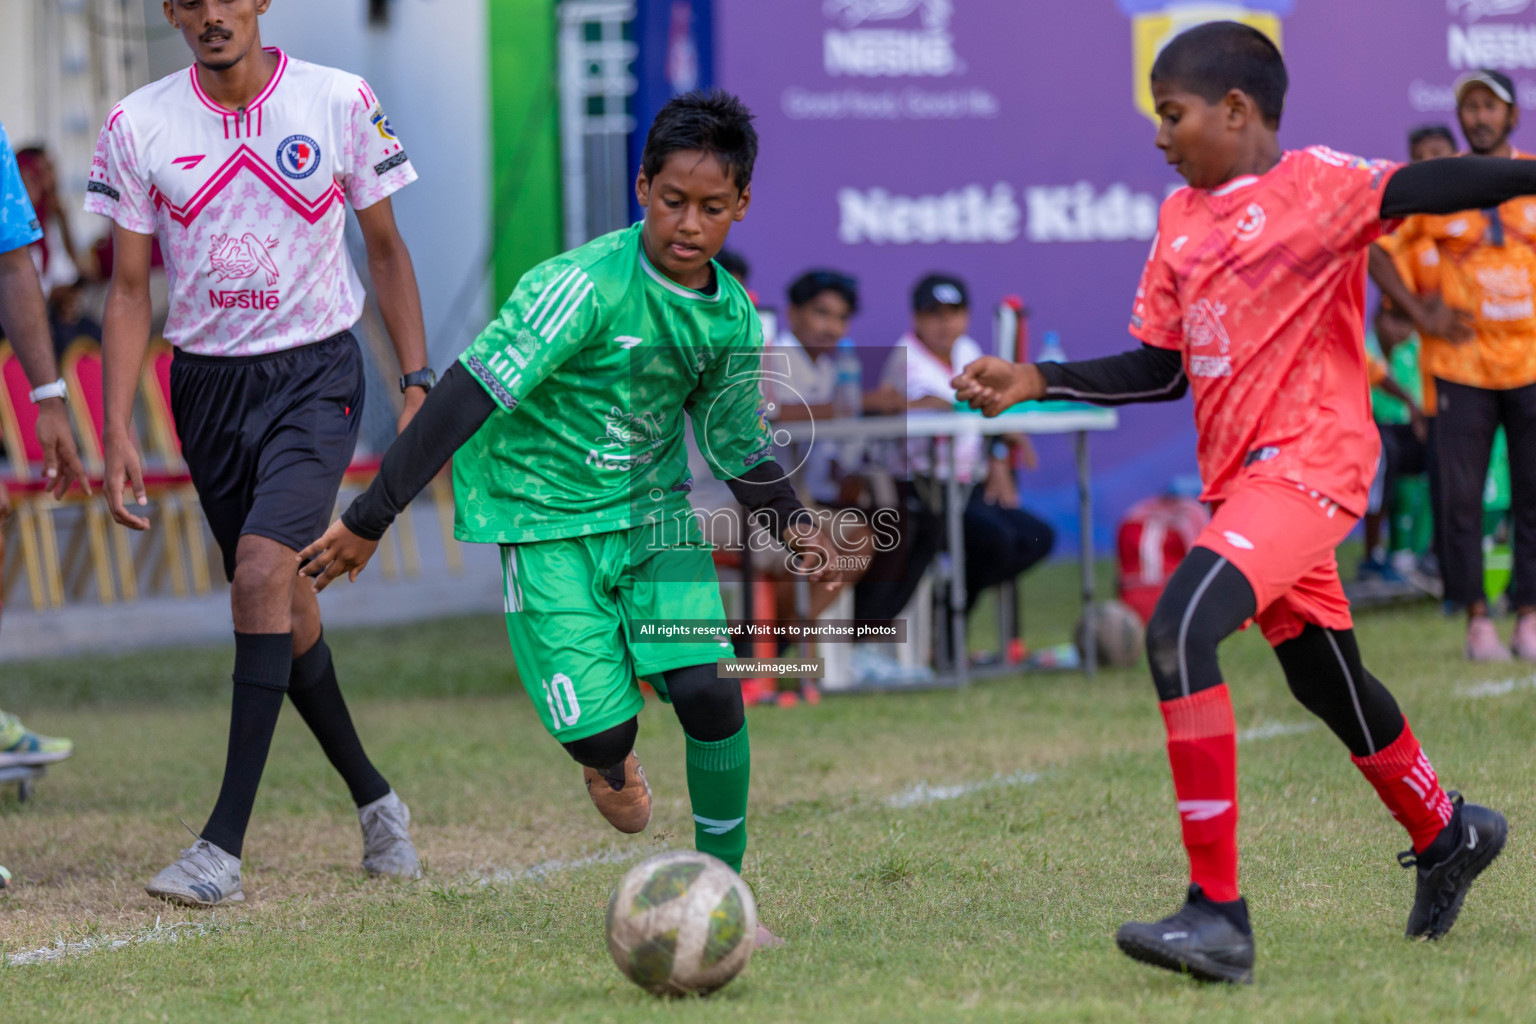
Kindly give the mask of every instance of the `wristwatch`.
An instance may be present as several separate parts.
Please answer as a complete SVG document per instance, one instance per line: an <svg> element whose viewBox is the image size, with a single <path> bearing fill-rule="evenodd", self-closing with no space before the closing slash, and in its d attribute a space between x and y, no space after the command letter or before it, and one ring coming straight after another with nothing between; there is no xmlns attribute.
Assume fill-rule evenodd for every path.
<svg viewBox="0 0 1536 1024"><path fill-rule="evenodd" d="M53 382L35 388L30 391L30 399L34 405L46 400L54 398L67 399L67 385L65 379L61 378Z"/></svg>
<svg viewBox="0 0 1536 1024"><path fill-rule="evenodd" d="M409 387L420 387L425 392L429 392L435 386L437 379L433 370L429 367L400 376L400 389L402 393Z"/></svg>

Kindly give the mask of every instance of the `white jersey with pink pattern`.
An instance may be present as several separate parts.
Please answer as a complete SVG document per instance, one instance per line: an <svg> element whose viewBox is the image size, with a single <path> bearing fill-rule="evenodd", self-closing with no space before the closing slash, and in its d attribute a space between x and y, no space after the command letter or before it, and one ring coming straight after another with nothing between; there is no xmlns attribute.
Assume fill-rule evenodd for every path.
<svg viewBox="0 0 1536 1024"><path fill-rule="evenodd" d="M416 174L367 82L355 75L291 58L271 48L279 63L267 87L246 107L234 112L217 105L201 89L193 66L134 92L110 112L97 144L85 207L136 233L158 235L168 275L171 307L165 335L178 348L201 355L242 356L283 350L322 340L350 328L362 314L364 293L344 242L345 203L364 210L416 179Z"/></svg>

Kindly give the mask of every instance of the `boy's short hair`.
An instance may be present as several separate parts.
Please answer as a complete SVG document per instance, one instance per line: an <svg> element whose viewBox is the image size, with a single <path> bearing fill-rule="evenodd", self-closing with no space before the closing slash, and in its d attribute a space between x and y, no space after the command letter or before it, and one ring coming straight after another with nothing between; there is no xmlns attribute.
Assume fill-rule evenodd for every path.
<svg viewBox="0 0 1536 1024"><path fill-rule="evenodd" d="M1252 98L1269 127L1278 128L1288 85L1288 76L1281 53L1268 37L1250 26L1231 21L1218 21L1199 25L1178 35L1163 49L1154 62L1150 76L1152 81L1176 84L1212 103L1218 102L1232 89L1240 90Z"/></svg>
<svg viewBox="0 0 1536 1024"><path fill-rule="evenodd" d="M840 296L848 305L850 315L857 313L859 304L858 283L853 277L833 270L819 269L805 272L791 283L788 289L788 300L793 307L803 307L825 292L832 292Z"/></svg>
<svg viewBox="0 0 1536 1024"><path fill-rule="evenodd" d="M741 191L750 183L758 148L758 137L753 125L753 114L738 97L719 89L706 91L696 90L671 99L658 113L649 130L641 158L641 168L647 179L654 179L672 153L682 151L700 151L716 157Z"/></svg>

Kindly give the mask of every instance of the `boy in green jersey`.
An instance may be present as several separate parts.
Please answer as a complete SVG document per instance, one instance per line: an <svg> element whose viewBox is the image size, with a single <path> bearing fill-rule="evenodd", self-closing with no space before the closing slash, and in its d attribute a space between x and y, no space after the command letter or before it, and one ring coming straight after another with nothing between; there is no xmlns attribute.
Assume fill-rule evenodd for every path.
<svg viewBox="0 0 1536 1024"><path fill-rule="evenodd" d="M818 582L827 576L833 552L775 460L759 384L761 324L744 289L712 261L748 209L757 142L749 111L734 97L715 91L678 97L661 110L649 133L636 186L645 220L552 259L526 273L500 314L444 376L410 426L388 450L377 479L300 558L316 589L364 567L386 527L453 454L458 538L501 545L508 630L519 673L547 729L583 767L588 792L605 817L623 832L640 832L650 820L650 791L634 751L642 675L674 706L687 737L687 775L698 846L739 870L745 848L749 747L739 684L716 678L715 661L731 654L714 566L687 497L692 485L683 433L685 415L713 472L789 548L796 570ZM663 638L660 626L703 624L703 630L681 640Z"/></svg>

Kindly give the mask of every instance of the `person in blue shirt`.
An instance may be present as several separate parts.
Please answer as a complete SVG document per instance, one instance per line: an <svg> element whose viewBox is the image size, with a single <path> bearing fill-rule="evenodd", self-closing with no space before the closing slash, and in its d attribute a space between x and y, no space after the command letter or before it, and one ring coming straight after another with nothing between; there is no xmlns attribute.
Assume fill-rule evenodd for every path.
<svg viewBox="0 0 1536 1024"><path fill-rule="evenodd" d="M42 237L41 228L22 181L17 162L4 127L0 123L0 326L32 386L31 400L37 405L36 433L44 455L44 476L54 497L59 499L77 480L88 491L89 485L69 427L63 382L57 373L45 300L28 247ZM44 764L68 758L74 747L69 740L42 736L26 728L15 716L0 710L0 767ZM10 516L12 505L0 474L0 525ZM0 540L0 568L3 564L4 548Z"/></svg>

